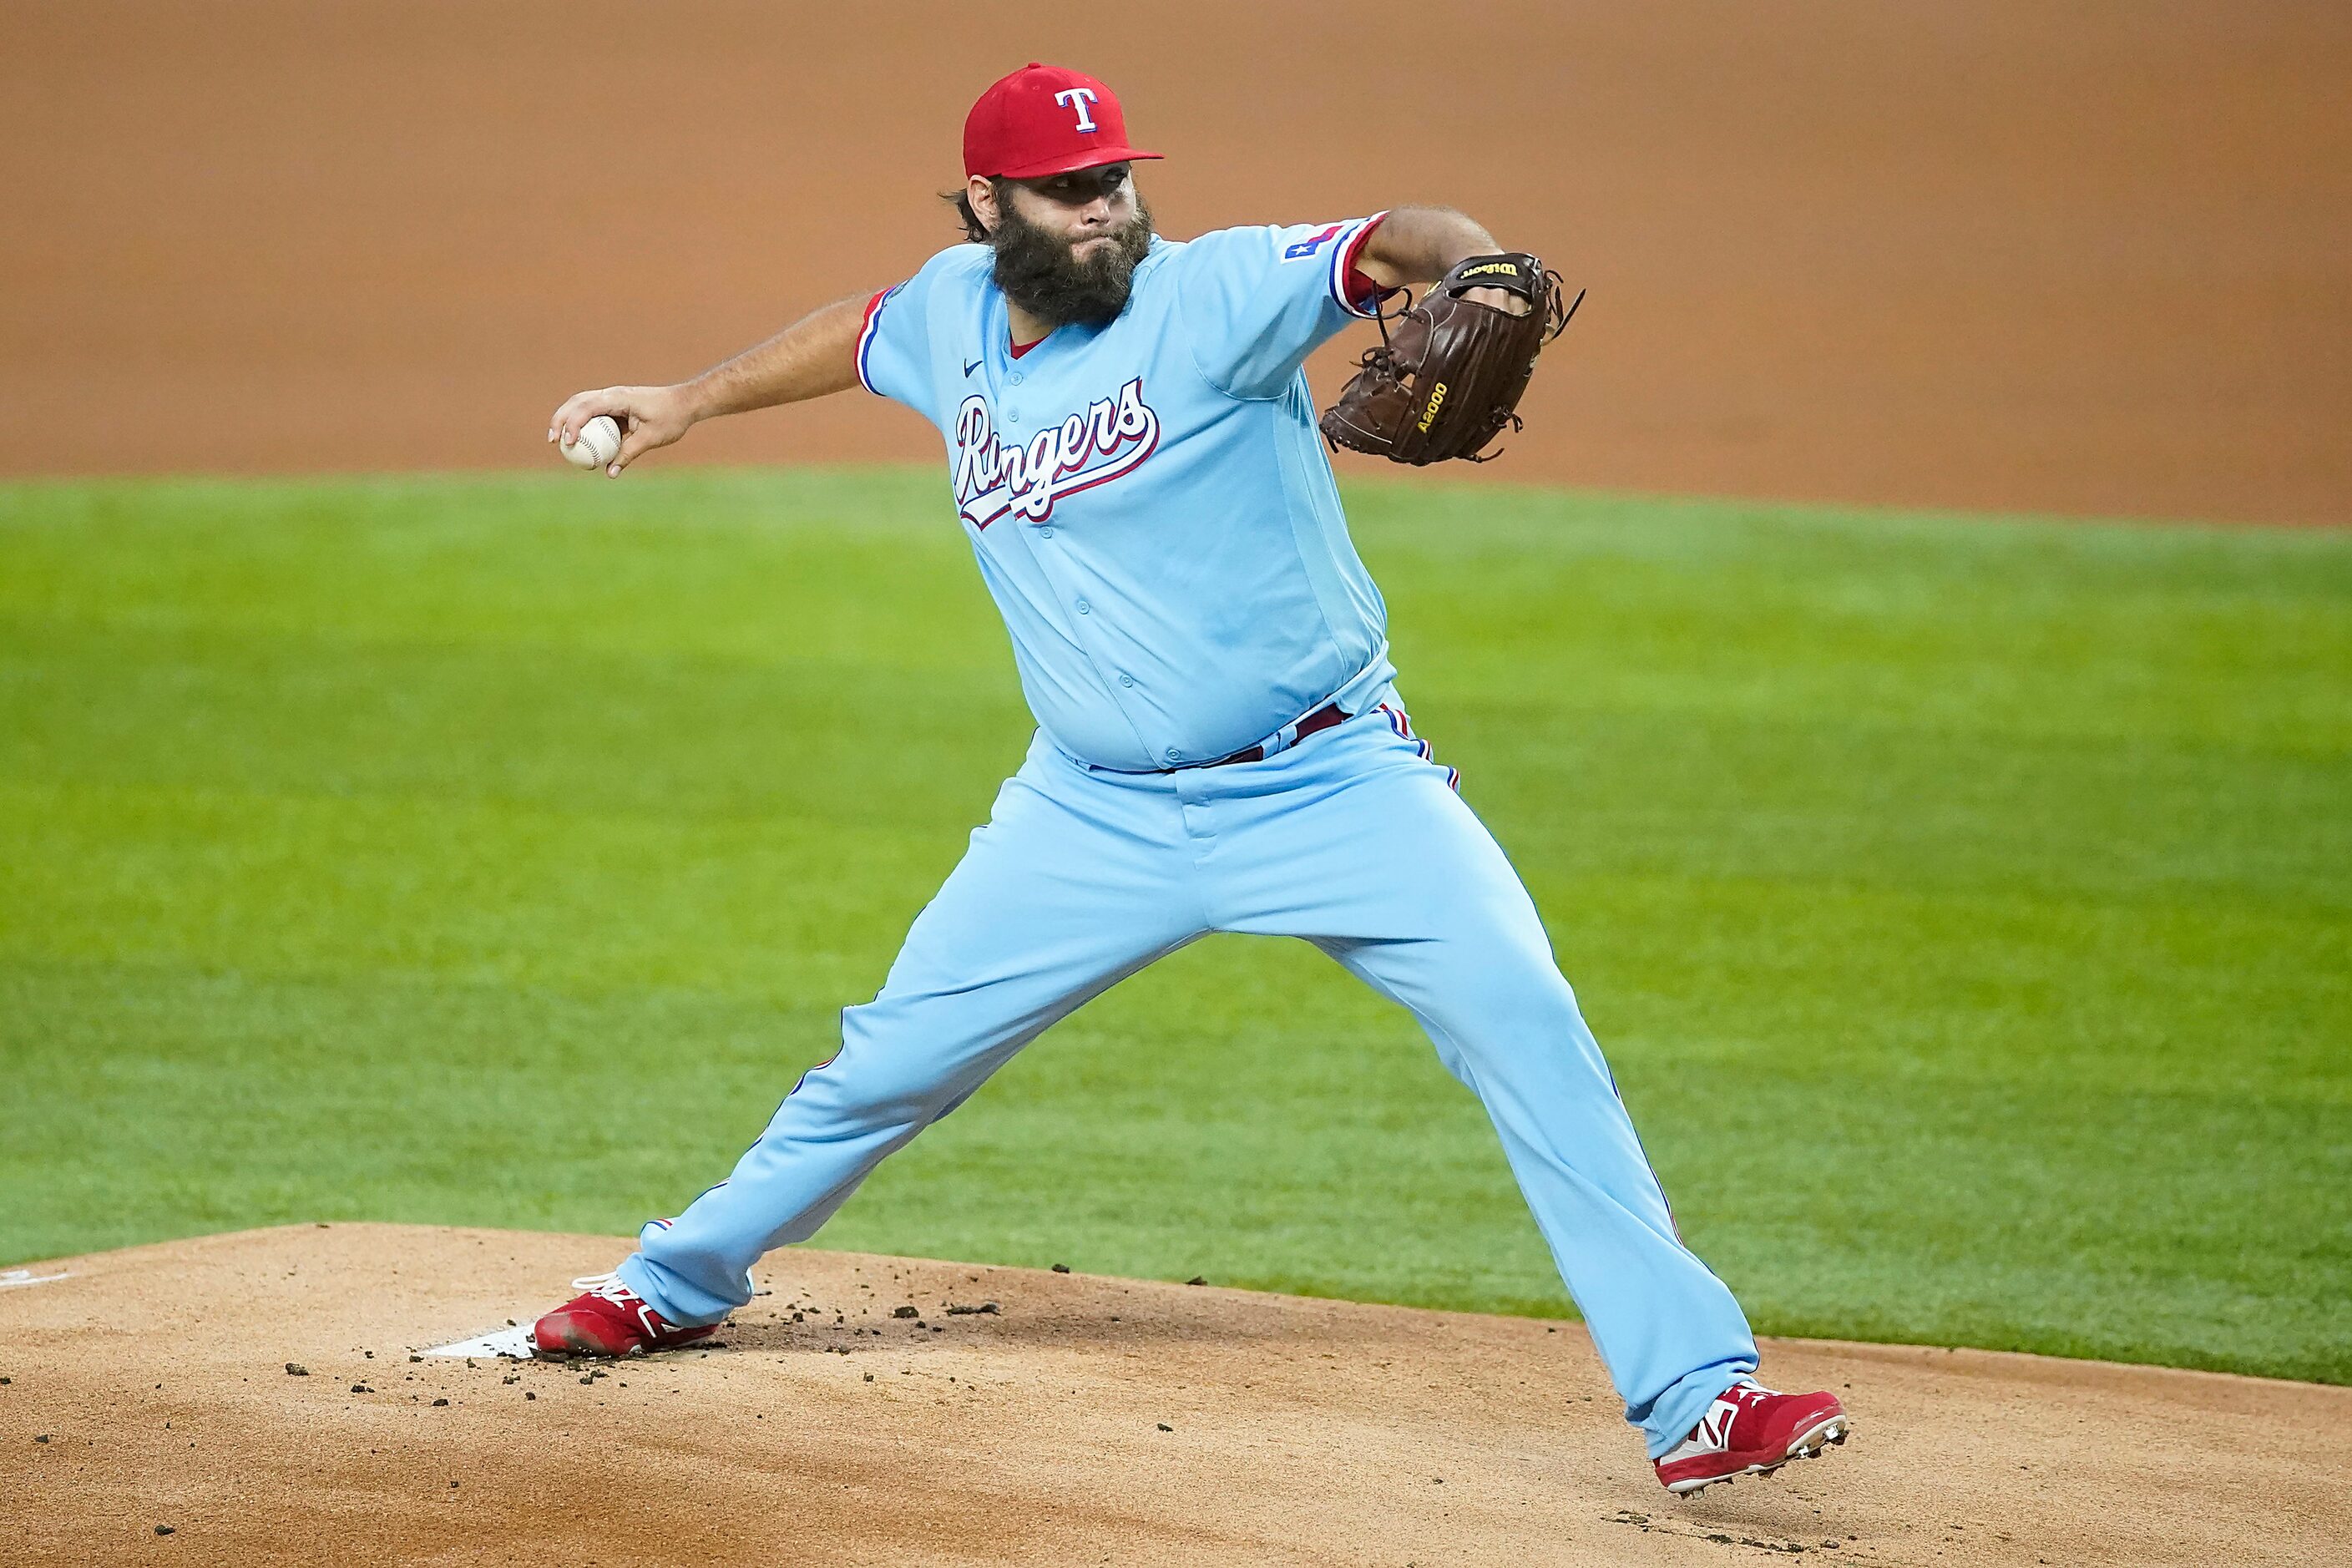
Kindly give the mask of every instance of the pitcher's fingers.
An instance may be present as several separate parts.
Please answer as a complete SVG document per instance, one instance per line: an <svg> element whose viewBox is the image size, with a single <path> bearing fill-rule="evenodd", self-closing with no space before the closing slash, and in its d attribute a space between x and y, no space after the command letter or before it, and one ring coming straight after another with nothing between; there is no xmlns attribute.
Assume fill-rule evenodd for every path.
<svg viewBox="0 0 2352 1568"><path fill-rule="evenodd" d="M617 478L635 458L657 443L651 438L644 422L631 418L628 432L625 437L614 459L607 468L608 476Z"/></svg>
<svg viewBox="0 0 2352 1568"><path fill-rule="evenodd" d="M626 413L626 400L617 388L579 393L564 403L557 412L552 437L567 447L576 442L584 425L598 415L611 413L618 416Z"/></svg>
<svg viewBox="0 0 2352 1568"><path fill-rule="evenodd" d="M575 395L560 405L551 416L548 436L549 440L569 445L577 437L568 424L581 395Z"/></svg>

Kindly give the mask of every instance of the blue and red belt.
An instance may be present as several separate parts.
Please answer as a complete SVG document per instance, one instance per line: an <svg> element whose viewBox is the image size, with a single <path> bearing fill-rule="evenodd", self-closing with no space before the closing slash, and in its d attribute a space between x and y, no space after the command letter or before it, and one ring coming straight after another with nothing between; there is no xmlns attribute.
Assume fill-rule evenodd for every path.
<svg viewBox="0 0 2352 1568"><path fill-rule="evenodd" d="M1334 704L1328 704L1298 721L1295 726L1294 745L1313 734L1340 724L1351 716ZM1213 760L1156 771L1165 773L1263 761L1268 753L1263 742Z"/></svg>

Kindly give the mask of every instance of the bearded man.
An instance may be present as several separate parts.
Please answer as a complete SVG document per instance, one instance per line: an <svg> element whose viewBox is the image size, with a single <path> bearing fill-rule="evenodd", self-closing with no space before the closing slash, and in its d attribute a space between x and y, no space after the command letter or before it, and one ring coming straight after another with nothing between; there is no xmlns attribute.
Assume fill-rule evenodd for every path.
<svg viewBox="0 0 2352 1568"><path fill-rule="evenodd" d="M1479 224L1450 209L1403 206L1347 222L1223 229L1180 244L1153 234L1119 102L1097 79L1034 63L990 87L968 117L959 212L968 236L896 287L835 303L688 383L583 392L559 408L549 436L569 443L598 414L625 422L613 475L704 419L864 387L920 413L943 437L961 521L1007 628L1036 735L961 862L915 922L875 1000L844 1010L838 1054L805 1074L727 1179L640 1233L638 1250L532 1329L542 1354L623 1355L692 1342L751 1298L751 1267L771 1248L811 1237L880 1161L971 1096L1013 1053L1120 978L1214 931L1303 938L1416 1016L1449 1071L1478 1095L1663 1484L1681 1495L1842 1441L1848 1417L1831 1394L1779 1394L1754 1383L1758 1349L1732 1293L1685 1247L1527 890L1407 716L1391 662L1382 600L1351 543L1302 364L1310 352L1404 284L1439 279L1465 260L1515 261Z"/></svg>

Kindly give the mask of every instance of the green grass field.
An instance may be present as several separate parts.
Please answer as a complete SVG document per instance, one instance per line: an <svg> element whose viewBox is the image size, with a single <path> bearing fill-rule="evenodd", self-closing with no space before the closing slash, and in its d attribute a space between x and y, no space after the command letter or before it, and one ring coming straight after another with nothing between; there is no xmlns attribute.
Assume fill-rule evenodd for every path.
<svg viewBox="0 0 2352 1568"><path fill-rule="evenodd" d="M33 483L0 492L0 1261L295 1219L352 1217L625 1232L719 1176L803 1066L830 1053L836 1008L864 997L1028 739L1005 646L934 472L889 470L274 483ZM1412 710L1528 879L1691 1238L1769 1331L1977 1344L2352 1382L2352 535L2059 524L1384 485L1351 491L1360 541L1386 590ZM1482 1117L1409 1024L1304 945L1219 939L1192 948L1082 1012L877 1175L821 1244L1460 1307L1562 1313L1567 1304Z"/></svg>

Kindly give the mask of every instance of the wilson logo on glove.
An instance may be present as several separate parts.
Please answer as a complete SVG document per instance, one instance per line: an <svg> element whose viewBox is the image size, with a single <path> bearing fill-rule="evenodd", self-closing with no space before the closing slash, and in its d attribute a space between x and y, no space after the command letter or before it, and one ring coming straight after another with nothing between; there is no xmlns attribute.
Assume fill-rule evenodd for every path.
<svg viewBox="0 0 2352 1568"><path fill-rule="evenodd" d="M1584 294L1563 307L1560 279L1529 254L1466 258L1400 317L1392 334L1385 313L1379 318L1384 342L1364 353L1359 369L1318 424L1330 444L1417 466L1454 458L1485 462L1482 451L1501 429L1524 427L1517 411L1539 351L1563 331ZM1475 289L1498 289L1526 302L1519 314L1465 296Z"/></svg>

